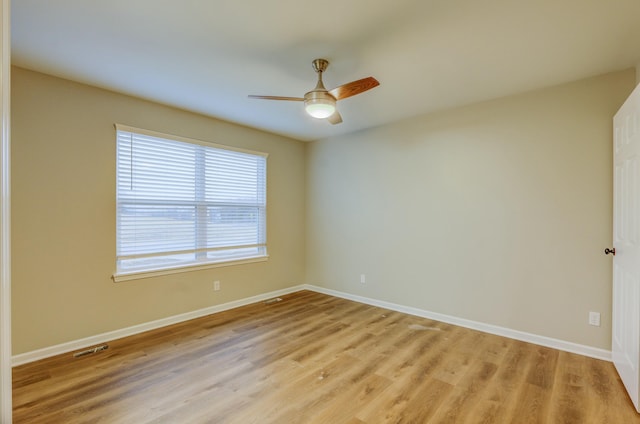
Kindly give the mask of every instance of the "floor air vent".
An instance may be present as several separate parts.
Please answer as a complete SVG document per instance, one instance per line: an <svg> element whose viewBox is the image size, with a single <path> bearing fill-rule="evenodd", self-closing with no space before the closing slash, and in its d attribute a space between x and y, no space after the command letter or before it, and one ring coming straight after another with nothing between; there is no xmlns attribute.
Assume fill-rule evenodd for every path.
<svg viewBox="0 0 640 424"><path fill-rule="evenodd" d="M104 344L106 345L102 345L77 352L73 354L73 357L76 358L96 353L108 349L108 345Z"/></svg>

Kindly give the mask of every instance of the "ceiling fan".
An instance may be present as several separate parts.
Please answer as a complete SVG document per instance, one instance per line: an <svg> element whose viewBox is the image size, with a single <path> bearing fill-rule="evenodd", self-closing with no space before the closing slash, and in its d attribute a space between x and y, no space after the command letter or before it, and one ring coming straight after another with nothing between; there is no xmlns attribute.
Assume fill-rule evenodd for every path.
<svg viewBox="0 0 640 424"><path fill-rule="evenodd" d="M336 108L336 101L341 100L362 93L379 85L379 83L374 77L369 77L347 83L328 91L324 86L322 79L322 73L327 69L329 62L325 59L315 59L312 63L313 68L318 75L318 81L315 88L307 93L302 97L264 96L260 95L249 95L248 98L274 100L299 101L304 102L306 112L314 118L322 119L326 119L332 124L338 124L342 122L342 118Z"/></svg>

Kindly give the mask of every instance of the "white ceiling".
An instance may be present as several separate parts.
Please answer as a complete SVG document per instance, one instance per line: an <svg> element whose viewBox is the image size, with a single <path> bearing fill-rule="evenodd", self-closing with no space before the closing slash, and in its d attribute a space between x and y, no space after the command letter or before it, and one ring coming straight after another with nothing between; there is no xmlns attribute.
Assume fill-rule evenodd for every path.
<svg viewBox="0 0 640 424"><path fill-rule="evenodd" d="M15 65L174 106L302 140L312 140L350 132L422 114L631 67L640 62L640 0L282 0L104 0L12 0L12 60ZM310 62L319 56L332 62L323 78L328 89L370 75L380 80L380 87L337 103L345 123L333 126L305 115L302 103L247 99L248 94L301 96L315 86L316 77Z"/></svg>

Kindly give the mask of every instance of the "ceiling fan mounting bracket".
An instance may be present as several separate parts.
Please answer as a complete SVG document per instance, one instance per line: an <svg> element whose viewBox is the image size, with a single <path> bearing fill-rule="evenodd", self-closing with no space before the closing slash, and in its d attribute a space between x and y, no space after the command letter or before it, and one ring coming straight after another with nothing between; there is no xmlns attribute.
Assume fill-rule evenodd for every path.
<svg viewBox="0 0 640 424"><path fill-rule="evenodd" d="M329 64L329 62L325 59L320 58L313 60L312 65L315 72L320 73L324 72L327 68Z"/></svg>

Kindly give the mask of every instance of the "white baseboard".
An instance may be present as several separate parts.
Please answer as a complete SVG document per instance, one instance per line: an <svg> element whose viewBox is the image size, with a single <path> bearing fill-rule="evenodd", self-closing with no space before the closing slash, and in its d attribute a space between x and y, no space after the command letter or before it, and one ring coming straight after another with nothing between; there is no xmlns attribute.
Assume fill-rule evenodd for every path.
<svg viewBox="0 0 640 424"><path fill-rule="evenodd" d="M17 366L65 353L74 351L129 336L193 319L247 305L298 291L303 290L305 286L296 286L288 288L270 292L238 300L193 311L113 331L69 342L64 343L41 349L12 356L12 366Z"/></svg>
<svg viewBox="0 0 640 424"><path fill-rule="evenodd" d="M451 324L484 332L586 356L611 362L611 352L606 350L515 330L433 312L338 291L308 284L304 284L262 294L169 317L65 343L12 356L12 366L17 366L54 356L70 352L155 329L258 302L302 290L308 290L395 311Z"/></svg>
<svg viewBox="0 0 640 424"><path fill-rule="evenodd" d="M565 341L484 323L474 321L392 303L351 294L321 287L305 284L302 288L312 291L387 309L451 324L517 340L531 343L564 351L611 362L612 360L611 351Z"/></svg>

